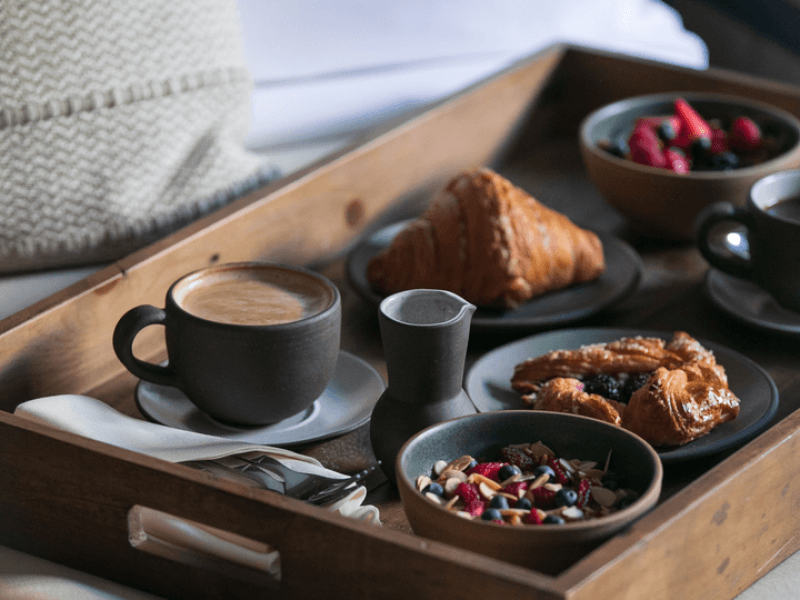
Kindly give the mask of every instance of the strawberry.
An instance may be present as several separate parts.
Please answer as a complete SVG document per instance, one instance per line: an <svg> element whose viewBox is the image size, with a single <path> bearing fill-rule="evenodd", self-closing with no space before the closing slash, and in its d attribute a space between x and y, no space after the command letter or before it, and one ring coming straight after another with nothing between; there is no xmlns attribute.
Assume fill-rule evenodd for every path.
<svg viewBox="0 0 800 600"><path fill-rule="evenodd" d="M591 482L587 479L582 479L580 482L578 492L578 499L577 504L578 508L583 509L586 505L590 498Z"/></svg>
<svg viewBox="0 0 800 600"><path fill-rule="evenodd" d="M629 141L629 147L632 160L637 163L655 167L666 167L666 162L661 147L661 145L655 133L650 129L639 127L631 134Z"/></svg>
<svg viewBox="0 0 800 600"><path fill-rule="evenodd" d="M503 462L490 462L486 463L480 463L465 472L467 475L478 474L498 482L498 473L501 468L507 464Z"/></svg>
<svg viewBox="0 0 800 600"><path fill-rule="evenodd" d="M528 492L532 499L535 506L544 509L551 508L554 504L556 493L543 487L538 487Z"/></svg>
<svg viewBox="0 0 800 600"><path fill-rule="evenodd" d="M696 139L701 137L710 138L711 134L711 128L707 122L682 98L677 98L674 103L674 111L681 121L681 128L685 129L690 143Z"/></svg>
<svg viewBox="0 0 800 600"><path fill-rule="evenodd" d="M690 170L690 166L689 162L683 153L678 149L671 147L664 151L664 155L666 162L666 168L677 173L688 173Z"/></svg>
<svg viewBox="0 0 800 600"><path fill-rule="evenodd" d="M746 117L738 117L732 124L729 139L729 145L731 149L746 152L751 152L758 149L761 145L761 133L759 127L750 119Z"/></svg>
<svg viewBox="0 0 800 600"><path fill-rule="evenodd" d="M507 493L517 498L521 497L521 493L528 489L528 483L524 481L516 481L518 482L513 482L507 485L499 491Z"/></svg>
<svg viewBox="0 0 800 600"><path fill-rule="evenodd" d="M553 457L548 457L548 465L552 468L556 475L556 482L566 486L569 482L569 479L566 475L561 465L558 460Z"/></svg>
<svg viewBox="0 0 800 600"><path fill-rule="evenodd" d="M504 447L501 451L502 458L509 463L517 466L524 471L531 471L538 465L535 463L533 458L521 450L516 448Z"/></svg>

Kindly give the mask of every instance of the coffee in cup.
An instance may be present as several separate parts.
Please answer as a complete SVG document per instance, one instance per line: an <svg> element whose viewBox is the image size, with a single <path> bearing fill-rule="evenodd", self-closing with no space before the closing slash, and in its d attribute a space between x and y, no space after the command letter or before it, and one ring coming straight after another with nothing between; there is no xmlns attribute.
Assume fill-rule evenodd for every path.
<svg viewBox="0 0 800 600"><path fill-rule="evenodd" d="M775 298L778 303L789 310L800 312L800 169L780 172L762 178L752 186L746 205L742 208L726 202L712 204L699 214L697 220L697 244L704 258L713 266L733 276L751 280ZM743 238L747 253L742 253L725 241L716 245L712 242L719 227L723 229L722 239L739 239ZM734 232L732 228L744 226L744 232Z"/></svg>
<svg viewBox="0 0 800 600"><path fill-rule="evenodd" d="M210 267L187 275L172 284L167 294L164 310L147 304L133 308L120 319L114 332L113 345L118 358L134 375L146 381L178 388L201 410L223 422L245 425L259 425L277 422L308 408L324 391L333 375L339 351L341 316L341 302L338 290L327 278L310 270L268 263L234 263ZM138 332L152 324L164 325L168 359L166 366L143 361L133 355L132 344Z"/></svg>

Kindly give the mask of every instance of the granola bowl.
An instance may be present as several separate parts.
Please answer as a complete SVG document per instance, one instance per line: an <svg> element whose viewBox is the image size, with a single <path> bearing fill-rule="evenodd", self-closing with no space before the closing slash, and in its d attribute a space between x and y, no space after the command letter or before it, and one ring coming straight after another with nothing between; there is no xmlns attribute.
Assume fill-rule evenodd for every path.
<svg viewBox="0 0 800 600"><path fill-rule="evenodd" d="M660 495L663 471L659 458L651 446L633 433L601 421L571 414L539 411L510 410L475 414L440 423L415 434L401 449L396 462L397 484L409 524L417 535L551 575L559 574L653 508ZM471 457L480 463L503 462L503 448L510 448L504 452L521 453L543 463L542 446L553 451L564 473L573 481L593 479L604 492L580 490L598 497L609 496L609 488L624 488L617 497L629 496L627 502L617 502L617 507L602 508L595 499L587 500L584 513L602 515L584 520L573 510L562 522L536 524L542 515L566 514L564 506L557 508L536 497L528 514L521 508L502 510L503 522L479 516L481 510L470 503L471 518L459 495L464 488L455 488L454 478L486 495L482 501L488 510L493 488L509 480L488 476L496 484L491 485L473 474L483 468L473 466L460 469L464 475L453 474ZM520 490L542 486L542 476L525 475L528 468L523 468L518 478L526 481L493 491L513 490L522 499ZM429 479L442 486L441 495L425 492ZM607 480L610 473L625 485L612 485ZM559 486L553 481L547 489L554 490Z"/></svg>
<svg viewBox="0 0 800 600"><path fill-rule="evenodd" d="M579 141L582 158L589 177L605 200L626 218L632 229L648 237L688 242L694 238L694 220L704 207L718 201L724 201L743 206L754 183L768 174L800 166L800 121L793 114L763 102L724 94L678 91L627 98L601 107L586 117L580 126ZM675 116L675 100L682 97L707 123L713 123L722 138L730 140L732 124L739 117L747 118L758 126L763 143L758 150L722 152L731 142L719 141L720 147L708 152L700 170L696 167L688 149L675 146L692 164L688 172L679 173L664 167L649 166L632 160L630 136L638 119ZM737 167L718 159L736 154ZM658 145L668 149L674 142L661 140Z"/></svg>

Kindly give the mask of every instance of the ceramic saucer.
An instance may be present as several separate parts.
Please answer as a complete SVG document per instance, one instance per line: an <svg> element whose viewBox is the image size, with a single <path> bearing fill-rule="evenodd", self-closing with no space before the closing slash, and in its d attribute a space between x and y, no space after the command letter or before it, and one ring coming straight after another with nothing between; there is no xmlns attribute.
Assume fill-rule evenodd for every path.
<svg viewBox="0 0 800 600"><path fill-rule="evenodd" d="M784 308L775 301L773 297L751 281L734 277L711 267L706 273L705 282L705 288L708 295L714 304L734 318L746 323L762 329L794 335L800 335L800 314Z"/></svg>
<svg viewBox="0 0 800 600"><path fill-rule="evenodd" d="M321 397L317 399L309 409L280 422L266 426L242 427L221 423L201 411L178 389L142 381L137 385L135 397L138 408L147 419L170 427L212 435L233 440L276 446L289 446L310 443L346 433L359 427L369 420L373 407L385 389L385 384L380 374L368 364L350 353L341 350L332 380Z"/></svg>

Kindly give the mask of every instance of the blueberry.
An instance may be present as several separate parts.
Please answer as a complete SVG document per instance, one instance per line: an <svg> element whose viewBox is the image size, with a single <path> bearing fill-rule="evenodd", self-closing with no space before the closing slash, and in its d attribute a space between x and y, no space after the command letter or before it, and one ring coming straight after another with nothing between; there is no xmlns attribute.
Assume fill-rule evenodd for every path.
<svg viewBox="0 0 800 600"><path fill-rule="evenodd" d="M532 510L532 505L529 499L525 497L523 497L516 502L514 508L522 510Z"/></svg>
<svg viewBox="0 0 800 600"><path fill-rule="evenodd" d="M578 494L573 490L569 488L562 488L555 494L555 502L556 506L563 507L567 507L572 506L576 504L578 499Z"/></svg>
<svg viewBox="0 0 800 600"><path fill-rule="evenodd" d="M503 496L497 495L492 497L489 503L489 508L495 508L501 510L507 510L509 507L508 499Z"/></svg>
<svg viewBox="0 0 800 600"><path fill-rule="evenodd" d="M606 479L602 481L603 485L602 487L611 491L615 491L619 489L619 487L617 483L612 479Z"/></svg>
<svg viewBox="0 0 800 600"><path fill-rule="evenodd" d="M521 475L521 470L515 465L503 465L498 472L498 477L500 481L504 481L516 475Z"/></svg>
<svg viewBox="0 0 800 600"><path fill-rule="evenodd" d="M502 516L499 510L495 508L487 508L482 514L480 519L490 521L498 520L502 520Z"/></svg>
<svg viewBox="0 0 800 600"><path fill-rule="evenodd" d="M669 119L665 119L658 125L657 133L660 139L667 142L674 140L677 136L675 129Z"/></svg>
<svg viewBox="0 0 800 600"><path fill-rule="evenodd" d="M650 377L650 373L631 373L620 390L620 401L624 403L628 403L633 394L646 384Z"/></svg>
<svg viewBox="0 0 800 600"><path fill-rule="evenodd" d="M727 151L711 157L711 168L715 170L722 170L724 171L736 169L739 165L739 157L733 152Z"/></svg>
<svg viewBox="0 0 800 600"><path fill-rule="evenodd" d="M550 466L545 465L537 467L533 472L533 475L537 478L544 474L548 474L550 479L550 480L554 480L556 476L554 470Z"/></svg>
<svg viewBox="0 0 800 600"><path fill-rule="evenodd" d="M599 395L611 400L620 400L620 382L615 378L606 374L597 374L584 382L584 390L586 393Z"/></svg>
<svg viewBox="0 0 800 600"><path fill-rule="evenodd" d="M543 519L543 523L546 524L564 525L565 521L562 517L554 515L548 515Z"/></svg>
<svg viewBox="0 0 800 600"><path fill-rule="evenodd" d="M432 482L422 490L423 494L430 493L440 497L444 495L444 489L438 482Z"/></svg>
<svg viewBox="0 0 800 600"><path fill-rule="evenodd" d="M613 481L618 487L625 487L625 481L623 476L611 470L610 470L605 473L601 479L601 481L605 487L606 481Z"/></svg>

